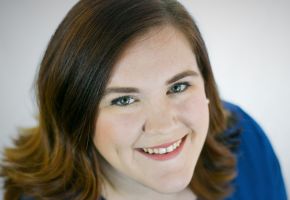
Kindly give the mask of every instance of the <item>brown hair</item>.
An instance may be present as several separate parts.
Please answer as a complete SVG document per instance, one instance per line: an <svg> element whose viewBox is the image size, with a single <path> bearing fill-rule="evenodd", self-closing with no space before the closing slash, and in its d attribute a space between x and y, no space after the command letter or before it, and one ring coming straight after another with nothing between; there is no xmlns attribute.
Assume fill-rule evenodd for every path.
<svg viewBox="0 0 290 200"><path fill-rule="evenodd" d="M81 0L71 9L59 26L50 41L40 67L36 87L39 110L39 125L35 128L25 130L15 142L16 147L6 149L2 166L1 174L5 179L5 199L18 199L22 194L43 199L97 199L101 193L102 175L98 162L99 155L93 143L94 132L98 106L115 63L121 53L132 40L143 35L155 26L172 25L183 33L189 41L196 56L197 62L204 79L207 97L210 101L210 125L208 135L196 167L190 186L194 193L201 199L215 200L223 198L232 192L230 182L234 179L235 175L236 160L234 155L226 145L218 139L226 127L226 117L217 90L204 42L198 29L192 18L182 5L174 0Z"/></svg>

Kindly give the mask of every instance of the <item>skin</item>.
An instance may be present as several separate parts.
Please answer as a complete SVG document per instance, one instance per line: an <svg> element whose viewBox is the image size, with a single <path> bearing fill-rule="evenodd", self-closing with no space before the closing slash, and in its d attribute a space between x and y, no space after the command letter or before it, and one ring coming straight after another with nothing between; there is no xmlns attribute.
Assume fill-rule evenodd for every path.
<svg viewBox="0 0 290 200"><path fill-rule="evenodd" d="M209 125L209 115L208 104L205 92L203 79L199 71L194 53L184 35L172 26L166 26L153 29L143 36L132 42L122 54L114 67L113 73L106 88L117 87L134 87L139 89L139 93L107 93L100 102L94 142L102 158L100 163L106 178L104 184L104 190L103 195L108 199L116 200L121 199L155 199L159 200L182 199L195 199L195 195L188 187L194 172L195 167L206 137ZM182 151L174 158L162 161L152 159L145 156L137 150L138 148L151 147L178 140L187 135ZM181 72L190 70L196 74L184 77L168 85L166 81ZM111 105L112 101L121 97L117 104ZM185 85L181 82L188 82L190 86Z"/></svg>

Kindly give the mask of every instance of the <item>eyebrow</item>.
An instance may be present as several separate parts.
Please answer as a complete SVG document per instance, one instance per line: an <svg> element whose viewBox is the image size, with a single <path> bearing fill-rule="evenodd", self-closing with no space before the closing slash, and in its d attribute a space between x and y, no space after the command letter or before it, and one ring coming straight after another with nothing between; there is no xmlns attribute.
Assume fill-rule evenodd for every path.
<svg viewBox="0 0 290 200"><path fill-rule="evenodd" d="M112 88L106 88L104 96L108 95L110 93L138 93L141 91L137 88L131 87L110 87ZM191 70L187 70L173 76L173 77L166 81L167 86L168 85L181 79L188 76L196 76L200 75L196 72Z"/></svg>

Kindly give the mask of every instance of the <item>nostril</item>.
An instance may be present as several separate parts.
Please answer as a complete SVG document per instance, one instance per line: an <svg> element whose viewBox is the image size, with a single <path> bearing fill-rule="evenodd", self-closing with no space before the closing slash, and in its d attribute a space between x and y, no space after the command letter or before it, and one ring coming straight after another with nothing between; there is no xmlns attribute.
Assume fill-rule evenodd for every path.
<svg viewBox="0 0 290 200"><path fill-rule="evenodd" d="M178 119L176 115L167 115L165 116L154 116L154 119L153 117L149 120L150 119L145 120L141 128L142 132L147 133L165 133L170 132L173 130L175 130L178 125Z"/></svg>

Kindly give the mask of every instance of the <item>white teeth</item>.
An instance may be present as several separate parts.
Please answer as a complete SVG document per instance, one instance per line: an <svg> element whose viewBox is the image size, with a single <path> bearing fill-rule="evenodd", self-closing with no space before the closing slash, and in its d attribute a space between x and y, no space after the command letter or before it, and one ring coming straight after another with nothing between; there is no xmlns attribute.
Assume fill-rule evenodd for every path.
<svg viewBox="0 0 290 200"><path fill-rule="evenodd" d="M165 154L166 152L166 148L159 148L159 154Z"/></svg>
<svg viewBox="0 0 290 200"><path fill-rule="evenodd" d="M177 146L176 142L175 144L174 142L173 148L175 149Z"/></svg>
<svg viewBox="0 0 290 200"><path fill-rule="evenodd" d="M165 148L143 148L143 151L150 154L163 154L174 151L177 147L179 147L182 141L181 139L179 140L173 144Z"/></svg>
<svg viewBox="0 0 290 200"><path fill-rule="evenodd" d="M172 145L166 148L167 153L168 152L172 152L174 149L173 150L174 147Z"/></svg>

